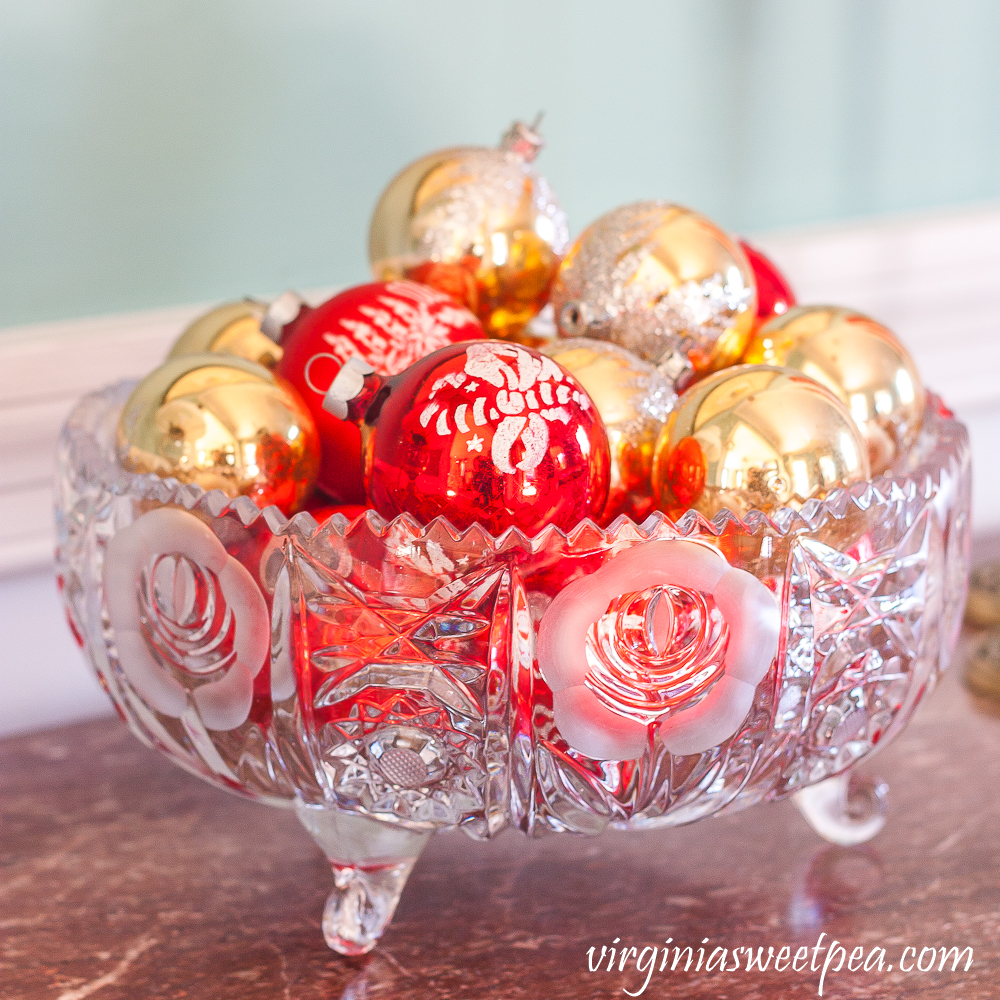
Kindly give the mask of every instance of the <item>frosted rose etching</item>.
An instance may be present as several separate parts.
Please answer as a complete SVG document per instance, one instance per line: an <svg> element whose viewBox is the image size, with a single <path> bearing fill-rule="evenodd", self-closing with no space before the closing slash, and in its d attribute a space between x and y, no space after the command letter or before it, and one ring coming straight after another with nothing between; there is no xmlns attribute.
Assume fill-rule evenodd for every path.
<svg viewBox="0 0 1000 1000"><path fill-rule="evenodd" d="M597 571L565 587L546 610L539 629L537 662L552 691L555 723L571 747L596 759L635 759L647 748L650 725L656 725L662 745L676 755L696 754L716 746L735 733L749 712L756 688L770 667L779 645L780 611L770 590L750 573L731 567L717 548L694 541L664 540L639 544L613 557Z"/></svg>
<svg viewBox="0 0 1000 1000"><path fill-rule="evenodd" d="M566 405L571 401L584 411L592 406L589 397L566 382L563 370L551 359L533 354L516 345L492 342L470 344L464 370L446 375L434 382L428 397L430 401L420 414L420 424L442 437L456 432L469 436L464 439L469 452L481 452L484 440L474 433L476 427L487 425L496 428L492 440L491 458L496 468L504 474L514 474L517 469L531 473L545 457L549 442L548 422L558 421L565 425L572 419ZM452 411L432 400L446 385L470 393L470 402L458 403ZM511 461L511 451L519 437L524 448L523 458L514 465ZM496 389L491 401L488 385Z"/></svg>
<svg viewBox="0 0 1000 1000"><path fill-rule="evenodd" d="M207 729L222 731L239 728L249 716L255 677L269 656L270 619L263 595L247 569L229 554L214 533L195 515L175 508L158 508L144 514L117 533L108 545L103 574L105 599L122 669L133 689L150 705L168 717L181 718L191 702Z"/></svg>

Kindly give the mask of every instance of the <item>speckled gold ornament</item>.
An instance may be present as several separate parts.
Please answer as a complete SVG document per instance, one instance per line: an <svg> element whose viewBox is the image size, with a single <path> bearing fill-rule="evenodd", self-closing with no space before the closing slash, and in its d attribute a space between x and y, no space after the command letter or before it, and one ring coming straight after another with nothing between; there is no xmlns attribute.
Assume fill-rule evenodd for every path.
<svg viewBox="0 0 1000 1000"><path fill-rule="evenodd" d="M270 305L250 298L222 305L199 317L184 330L167 355L168 359L206 352L237 356L273 369L281 359L283 352L277 341L283 327L298 314L302 301L295 292L286 292Z"/></svg>
<svg viewBox="0 0 1000 1000"><path fill-rule="evenodd" d="M689 389L678 401L657 441L652 477L654 490L661 507L674 518L691 506L710 518L726 507L743 518L752 508L771 513L784 506L799 509L806 500L823 495L836 487L869 478L869 464L863 438L847 410L832 392L796 371L765 366L740 365L714 374Z"/></svg>
<svg viewBox="0 0 1000 1000"><path fill-rule="evenodd" d="M965 667L965 680L968 687L978 695L1000 701L1000 629L993 628L975 642L968 652Z"/></svg>
<svg viewBox="0 0 1000 1000"><path fill-rule="evenodd" d="M623 494L650 495L652 462L655 445L676 395L669 383L653 366L618 345L582 338L576 338L549 343L541 350L576 377L597 407L607 431L612 457L610 494L607 507L615 511L625 505Z"/></svg>
<svg viewBox="0 0 1000 1000"><path fill-rule="evenodd" d="M975 627L991 627L1000 625L1000 563L992 562L976 567L971 573L964 615L966 623Z"/></svg>
<svg viewBox="0 0 1000 1000"><path fill-rule="evenodd" d="M476 314L490 336L515 338L545 303L562 256L569 242L566 217L545 179L531 165L543 142L535 128L516 123L495 150L483 147L457 147L434 152L409 165L390 182L376 205L369 232L369 260L378 280L412 279L450 294Z"/></svg>
<svg viewBox="0 0 1000 1000"><path fill-rule="evenodd" d="M738 362L752 330L756 311L756 294L752 268L738 243L707 218L687 208L658 200L620 207L597 220L578 237L563 262L550 296L561 336L585 336L615 342L659 367L662 373L681 388L703 374Z"/></svg>
<svg viewBox="0 0 1000 1000"><path fill-rule="evenodd" d="M274 504L287 514L295 511L306 499L315 482L319 460L319 441L313 419L293 388L261 366L241 358L219 354L195 354L168 360L140 383L127 402L119 422L117 439L119 459L127 470L175 478L182 482L198 484L206 490L219 489L230 496L247 495L261 507Z"/></svg>
<svg viewBox="0 0 1000 1000"><path fill-rule="evenodd" d="M837 395L851 413L866 440L873 474L884 472L897 454L913 445L923 419L926 395L914 362L899 340L882 324L854 310L832 306L798 306L762 326L752 338L744 355L745 362L794 368L826 386Z"/></svg>

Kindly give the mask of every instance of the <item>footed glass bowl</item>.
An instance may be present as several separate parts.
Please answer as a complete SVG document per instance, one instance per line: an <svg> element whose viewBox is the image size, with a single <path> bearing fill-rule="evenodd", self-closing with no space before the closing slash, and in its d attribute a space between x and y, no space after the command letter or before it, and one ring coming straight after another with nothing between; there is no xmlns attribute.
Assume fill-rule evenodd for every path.
<svg viewBox="0 0 1000 1000"><path fill-rule="evenodd" d="M819 833L840 844L864 841L882 827L884 785L847 781L851 767L899 732L948 662L957 638L969 570L970 459L967 432L933 396L918 444L887 475L773 515L720 516L712 523L689 511L676 525L657 513L640 526L622 517L605 530L586 520L568 534L550 528L530 539L512 529L495 539L476 526L460 534L442 519L423 527L404 516L388 524L372 511L349 523L338 514L320 528L308 513L286 519L275 509L122 469L114 456L115 425L133 384L121 384L83 399L67 421L59 445L58 575L71 627L111 699L137 736L201 778L263 803L292 807L330 860L335 883L322 919L329 946L346 955L370 951L388 923L412 866L432 831L457 828L480 840L513 825L533 836L684 824L790 794ZM598 619L554 634L586 659L584 697L601 687L602 718L620 719L637 745L629 760L591 758L570 744L556 725L560 709L538 657L566 587L626 579L636 565L652 567L653 577L611 600ZM730 652L760 638L715 589L655 575L679 553L695 551L722 571L742 570L767 587L776 637L744 702L727 701L728 734L702 726L693 741L678 737L714 703L735 667ZM718 745L685 751L715 737Z"/></svg>

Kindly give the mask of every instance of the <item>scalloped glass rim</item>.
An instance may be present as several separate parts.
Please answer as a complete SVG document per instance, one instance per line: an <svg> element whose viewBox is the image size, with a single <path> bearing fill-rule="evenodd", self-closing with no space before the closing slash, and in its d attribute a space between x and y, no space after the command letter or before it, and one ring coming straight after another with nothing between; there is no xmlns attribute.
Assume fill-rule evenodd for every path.
<svg viewBox="0 0 1000 1000"><path fill-rule="evenodd" d="M377 537L396 535L419 540L445 533L454 542L478 536L484 547L499 551L520 548L536 552L556 536L571 546L582 533L595 534L610 544L630 527L644 537L652 534L665 522L681 535L743 533L751 535L769 529L782 536L804 530L814 531L829 517L842 520L851 504L860 510L922 496L928 499L938 488L955 450L949 446L956 438L967 439L967 431L959 420L939 414L940 398L928 390L927 410L918 440L911 450L898 458L887 474L836 489L822 499L809 499L800 510L783 506L772 515L753 509L744 520L728 510L721 511L710 521L690 508L675 522L657 510L639 524L622 514L604 529L587 517L568 532L549 524L531 538L513 526L494 537L479 522L460 531L443 515L423 525L407 512L389 521L370 508L351 521L337 513L327 523L340 537L347 536L363 520ZM118 463L113 440L100 443L92 432L85 430L73 440L71 468L87 465L91 482L98 478L113 495L132 493L153 498L162 503L177 502L189 509L201 506L216 518L231 509L247 527L263 515L273 535L293 533L311 540L322 527L309 512L299 512L288 518L275 506L260 508L248 497L231 498L220 490L205 491L202 487L149 473L130 473ZM138 380L124 380L82 397L71 413L65 427L69 431L82 407L103 403L117 428L117 417ZM82 444L88 455L76 454Z"/></svg>

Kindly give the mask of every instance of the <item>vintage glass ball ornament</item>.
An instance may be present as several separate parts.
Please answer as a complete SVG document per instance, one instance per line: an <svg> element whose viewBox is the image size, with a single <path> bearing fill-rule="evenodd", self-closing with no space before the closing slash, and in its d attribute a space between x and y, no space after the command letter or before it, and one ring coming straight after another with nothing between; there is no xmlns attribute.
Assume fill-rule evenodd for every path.
<svg viewBox="0 0 1000 1000"><path fill-rule="evenodd" d="M783 314L796 304L796 298L788 281L772 261L761 252L743 240L739 240L739 244L750 264L753 271L757 292L756 326L758 327L772 318Z"/></svg>
<svg viewBox="0 0 1000 1000"><path fill-rule="evenodd" d="M357 426L336 418L322 403L342 365L351 357L360 357L382 375L394 375L446 344L485 337L480 324L473 315L442 292L411 281L372 283L345 290L314 309L306 307L283 331L281 342L284 354L276 370L296 388L314 416L321 437L322 451L319 485L324 492L346 503L364 503L365 497L360 458L361 439Z"/></svg>
<svg viewBox="0 0 1000 1000"><path fill-rule="evenodd" d="M338 374L326 403L339 417L359 423L363 441L365 483L372 506L387 519L407 511L423 523L442 515L462 530L478 522L495 535L512 525L532 536L550 523L566 531L585 518L596 518L606 506L610 473L610 451L600 413L578 381L555 361L521 345L491 340L458 344L441 349L395 377L383 378L355 358Z"/></svg>
<svg viewBox="0 0 1000 1000"><path fill-rule="evenodd" d="M370 508L365 505L331 505L320 496L314 498L312 502L305 505L304 510L311 514L318 524L322 525L335 514L341 514L350 522Z"/></svg>
<svg viewBox="0 0 1000 1000"><path fill-rule="evenodd" d="M196 484L207 490L219 489L231 497L246 495L261 507L274 504L287 515L299 509L315 484L319 458L319 442L314 420L294 389L261 366L238 357L221 354L194 354L168 360L140 382L125 405L117 429L118 458L126 469Z"/></svg>
<svg viewBox="0 0 1000 1000"><path fill-rule="evenodd" d="M411 163L389 183L374 210L369 232L369 257L374 275L381 280L407 278L425 282L455 297L475 313L490 336L514 337L543 306L569 240L566 218L546 180L534 170L533 161L543 144L536 124L530 127L517 122L502 139L499 148L462 147L439 150Z"/></svg>
<svg viewBox="0 0 1000 1000"><path fill-rule="evenodd" d="M278 342L282 328L297 315L303 304L301 298L294 292L286 292L270 304L247 298L241 301L223 304L200 317L188 326L175 342L167 356L171 358L206 352L234 355L273 369L283 355Z"/></svg>
<svg viewBox="0 0 1000 1000"><path fill-rule="evenodd" d="M1000 700L1000 629L992 628L975 643L967 654L965 666L965 680L967 685L975 694L995 700Z"/></svg>
<svg viewBox="0 0 1000 1000"><path fill-rule="evenodd" d="M851 415L831 391L796 371L760 365L740 365L719 372L694 385L679 399L657 442L652 475L654 490L662 508L674 518L691 506L710 519L725 507L742 517L753 508L770 514L784 506L799 509L806 500L823 495L834 488L870 477L866 445Z"/></svg>
<svg viewBox="0 0 1000 1000"><path fill-rule="evenodd" d="M599 218L578 237L563 262L550 297L562 337L588 337L612 341L659 367L662 373L681 388L706 373L738 362L751 332L756 312L756 295L752 268L737 243L710 220L691 210L662 201L648 201L621 207Z"/></svg>
<svg viewBox="0 0 1000 1000"><path fill-rule="evenodd" d="M916 367L907 350L888 329L876 321L851 309L829 306L799 306L772 320L756 332L745 354L745 362L768 364L797 369L830 389L849 410L866 440L873 474L882 473L899 453L913 445L922 423L927 398Z"/></svg>
<svg viewBox="0 0 1000 1000"><path fill-rule="evenodd" d="M964 617L966 624L976 627L994 627L1000 625L1000 562L991 562L976 567L970 575Z"/></svg>
<svg viewBox="0 0 1000 1000"><path fill-rule="evenodd" d="M611 478L608 504L603 521L620 513L639 513L642 507L635 498L651 494L651 472L655 445L668 414L677 398L673 388L654 367L618 345L584 338L573 338L566 340L558 340L542 349L542 353L555 360L578 380L597 407L608 435L611 454Z"/></svg>

